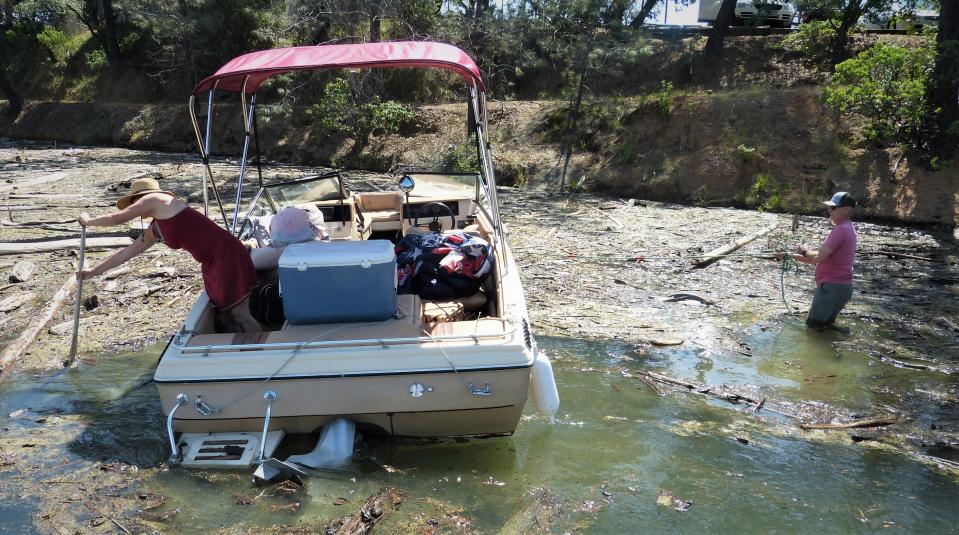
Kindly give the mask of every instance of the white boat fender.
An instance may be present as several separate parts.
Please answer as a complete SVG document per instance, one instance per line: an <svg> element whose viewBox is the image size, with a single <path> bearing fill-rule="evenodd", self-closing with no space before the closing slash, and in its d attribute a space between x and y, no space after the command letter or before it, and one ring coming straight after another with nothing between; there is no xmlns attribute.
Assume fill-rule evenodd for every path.
<svg viewBox="0 0 959 535"><path fill-rule="evenodd" d="M551 424L555 423L555 417L560 405L560 401L551 364L546 354L537 350L531 372L531 386L534 403L539 412L550 419Z"/></svg>
<svg viewBox="0 0 959 535"><path fill-rule="evenodd" d="M355 431L355 423L345 418L337 418L323 427L317 446L312 452L301 455L293 455L288 458L288 462L295 463L315 469L340 469L350 462L353 454Z"/></svg>

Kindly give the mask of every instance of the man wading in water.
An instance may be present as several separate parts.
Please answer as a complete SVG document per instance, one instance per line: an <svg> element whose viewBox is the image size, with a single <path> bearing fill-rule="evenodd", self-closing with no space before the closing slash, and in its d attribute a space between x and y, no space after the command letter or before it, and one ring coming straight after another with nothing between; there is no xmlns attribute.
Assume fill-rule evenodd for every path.
<svg viewBox="0 0 959 535"><path fill-rule="evenodd" d="M811 250L805 244L798 247L792 258L798 262L816 265L815 276L816 289L806 322L807 326L817 328L827 327L834 328L834 323L839 313L851 298L853 291L853 271L854 255L857 243L857 235L850 219L856 204L855 199L846 192L837 192L825 203L831 223L835 226L818 250Z"/></svg>

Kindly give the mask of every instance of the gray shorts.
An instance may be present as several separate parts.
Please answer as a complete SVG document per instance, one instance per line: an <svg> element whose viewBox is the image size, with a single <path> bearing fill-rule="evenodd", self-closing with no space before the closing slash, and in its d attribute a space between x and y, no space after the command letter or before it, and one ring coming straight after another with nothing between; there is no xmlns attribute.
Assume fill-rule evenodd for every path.
<svg viewBox="0 0 959 535"><path fill-rule="evenodd" d="M853 284L823 283L816 289L806 322L808 326L817 327L833 324L839 313L849 301L853 292Z"/></svg>

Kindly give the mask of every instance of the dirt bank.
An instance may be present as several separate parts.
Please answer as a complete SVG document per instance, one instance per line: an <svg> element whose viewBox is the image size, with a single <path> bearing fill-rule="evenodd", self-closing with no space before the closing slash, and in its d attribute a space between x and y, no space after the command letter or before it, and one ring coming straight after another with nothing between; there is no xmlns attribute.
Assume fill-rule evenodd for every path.
<svg viewBox="0 0 959 535"><path fill-rule="evenodd" d="M673 98L672 113L667 116L640 99L626 105L619 128L596 133L598 149L575 153L568 178L587 190L689 204L755 207L781 212L818 213L820 199L835 190L849 190L862 201L861 217L902 222L953 225L956 218L959 171L955 167L933 173L913 163L896 149L874 147L859 136L859 125L849 117L837 117L820 102L818 88L797 88L682 94ZM29 102L16 122L0 122L0 132L7 137L180 152L191 150L195 143L185 106L84 103ZM416 121L401 134L375 136L360 148L347 139L331 146L321 146L301 129L289 129L286 122L264 118L260 125L261 147L267 158L302 164L389 169L402 164L429 167L453 154L462 138L466 119L463 105L446 104L418 107ZM518 184L535 189L557 187L561 170L560 146L544 134L544 119L555 112L555 102L491 102L491 133L498 156L498 179L505 184ZM226 135L213 146L214 152L235 157L241 153L242 123L236 106L219 105L213 115Z"/></svg>

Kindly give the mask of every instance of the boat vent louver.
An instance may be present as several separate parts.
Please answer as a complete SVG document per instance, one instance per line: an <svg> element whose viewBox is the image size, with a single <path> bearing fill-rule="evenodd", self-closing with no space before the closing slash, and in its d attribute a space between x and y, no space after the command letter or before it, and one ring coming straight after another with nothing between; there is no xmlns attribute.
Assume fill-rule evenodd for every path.
<svg viewBox="0 0 959 535"><path fill-rule="evenodd" d="M528 349L532 350L532 337L528 322L526 318L524 318L522 324L523 322L523 327L525 343Z"/></svg>

